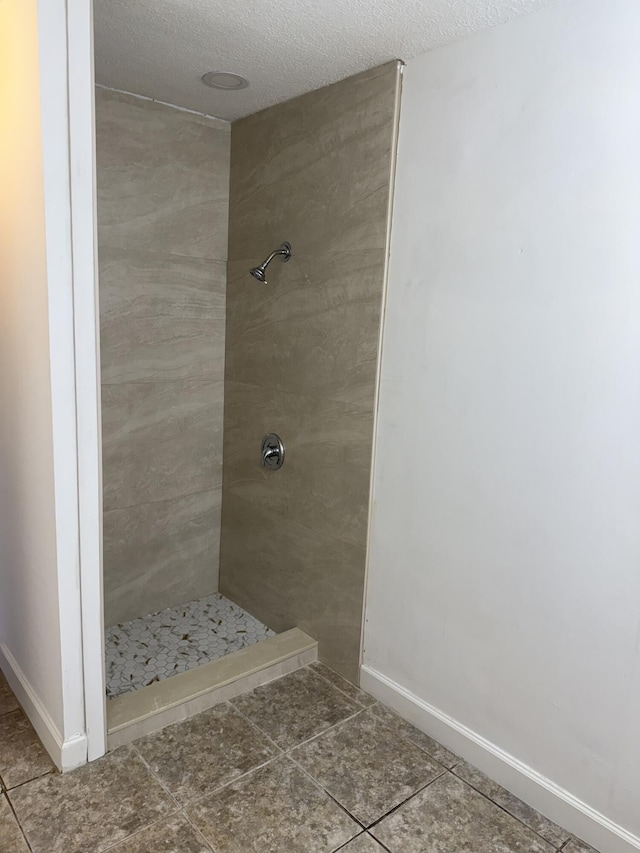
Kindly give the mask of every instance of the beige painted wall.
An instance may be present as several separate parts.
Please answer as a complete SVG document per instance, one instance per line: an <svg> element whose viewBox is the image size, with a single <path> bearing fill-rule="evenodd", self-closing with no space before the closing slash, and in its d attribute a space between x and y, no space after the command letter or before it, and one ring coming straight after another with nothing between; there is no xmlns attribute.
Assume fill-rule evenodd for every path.
<svg viewBox="0 0 640 853"><path fill-rule="evenodd" d="M225 300L229 179L229 125L141 99L97 89L97 150L104 491L104 567L106 624L113 624L217 591L221 499Z"/></svg>
<svg viewBox="0 0 640 853"><path fill-rule="evenodd" d="M64 730L62 686L59 678L61 653L57 579L47 261L41 130L37 0L13 0L0 4L0 173L0 386L0 638L3 659L10 653L60 732Z"/></svg>
<svg viewBox="0 0 640 853"><path fill-rule="evenodd" d="M354 681L358 675L370 470L380 320L384 280L392 156L399 77L398 63L389 64L243 119L232 126L231 185L227 318L221 590L278 632L297 625L320 641L320 658ZM270 430L280 434L286 446L286 463L280 471L264 471L259 464L260 439ZM284 240L291 241L294 256L288 264L274 260L264 286L250 277L247 271Z"/></svg>

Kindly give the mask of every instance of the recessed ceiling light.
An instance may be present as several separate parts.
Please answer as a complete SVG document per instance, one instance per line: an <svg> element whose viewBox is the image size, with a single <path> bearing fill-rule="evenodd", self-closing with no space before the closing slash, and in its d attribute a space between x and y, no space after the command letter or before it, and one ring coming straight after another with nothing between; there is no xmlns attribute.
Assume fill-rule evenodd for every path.
<svg viewBox="0 0 640 853"><path fill-rule="evenodd" d="M231 91L235 91L246 88L249 84L247 79L235 73L223 71L211 71L204 74L201 79L205 85L221 90Z"/></svg>

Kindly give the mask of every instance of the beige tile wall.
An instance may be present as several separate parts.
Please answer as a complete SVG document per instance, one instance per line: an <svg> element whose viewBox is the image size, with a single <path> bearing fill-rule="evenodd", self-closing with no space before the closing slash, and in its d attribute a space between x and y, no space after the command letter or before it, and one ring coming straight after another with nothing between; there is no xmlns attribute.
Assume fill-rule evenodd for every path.
<svg viewBox="0 0 640 853"><path fill-rule="evenodd" d="M221 503L225 304L228 228L230 125L99 88L96 94L104 499L104 562L105 618L108 625L217 591Z"/></svg>
<svg viewBox="0 0 640 853"><path fill-rule="evenodd" d="M232 127L231 182L227 316L221 590L278 632L297 625L319 641L320 658L352 680L357 680L363 599L370 467L393 146L400 75L397 62L389 64L238 121ZM267 471L258 466L261 437L269 431L279 432L286 445L286 463L279 472ZM276 259L267 272L268 287L252 279L247 271L284 240L292 242L293 259L285 265Z"/></svg>

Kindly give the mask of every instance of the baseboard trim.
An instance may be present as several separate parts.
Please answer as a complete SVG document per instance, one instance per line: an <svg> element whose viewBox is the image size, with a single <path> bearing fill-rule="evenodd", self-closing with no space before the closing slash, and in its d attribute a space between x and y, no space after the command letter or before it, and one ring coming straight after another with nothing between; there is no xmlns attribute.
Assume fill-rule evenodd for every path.
<svg viewBox="0 0 640 853"><path fill-rule="evenodd" d="M41 741L59 771L66 772L87 763L87 741L86 734L82 733L65 740L34 688L6 644L0 644L0 666L10 686Z"/></svg>
<svg viewBox="0 0 640 853"><path fill-rule="evenodd" d="M390 707L417 727L472 764L550 819L604 853L629 853L640 850L640 839L583 802L566 790L557 785L483 737L429 704L371 667L364 664L361 668L361 687L384 704Z"/></svg>

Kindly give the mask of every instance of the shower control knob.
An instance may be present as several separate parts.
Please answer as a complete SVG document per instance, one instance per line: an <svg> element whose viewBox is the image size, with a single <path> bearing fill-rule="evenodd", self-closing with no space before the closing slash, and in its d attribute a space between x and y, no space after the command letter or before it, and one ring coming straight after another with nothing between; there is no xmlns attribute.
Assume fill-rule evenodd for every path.
<svg viewBox="0 0 640 853"><path fill-rule="evenodd" d="M281 468L284 462L285 450L283 443L279 436L274 433L270 433L263 438L261 452L261 466L274 470Z"/></svg>

